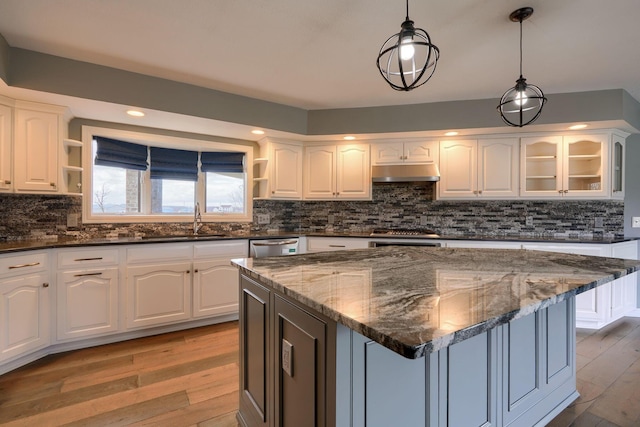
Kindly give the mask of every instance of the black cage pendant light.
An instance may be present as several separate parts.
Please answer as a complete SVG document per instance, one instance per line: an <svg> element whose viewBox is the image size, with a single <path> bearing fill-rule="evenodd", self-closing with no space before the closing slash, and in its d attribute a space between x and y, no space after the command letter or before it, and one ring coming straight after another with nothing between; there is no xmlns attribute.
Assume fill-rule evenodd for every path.
<svg viewBox="0 0 640 427"><path fill-rule="evenodd" d="M532 123L540 116L543 106L547 100L540 88L531 84L527 84L525 79L522 74L522 22L528 18L534 13L532 7L525 7L512 12L509 17L511 21L520 23L520 77L516 81L516 85L505 92L501 98L498 110L504 122L511 126L518 127L522 127Z"/></svg>
<svg viewBox="0 0 640 427"><path fill-rule="evenodd" d="M422 85L428 81L434 73L440 53L438 48L432 43L429 35L425 30L414 27L414 22L409 19L408 0L406 4L407 12L405 21L401 25L401 31L388 39L381 48L377 60L377 66L381 74L393 89L401 91L409 91Z"/></svg>

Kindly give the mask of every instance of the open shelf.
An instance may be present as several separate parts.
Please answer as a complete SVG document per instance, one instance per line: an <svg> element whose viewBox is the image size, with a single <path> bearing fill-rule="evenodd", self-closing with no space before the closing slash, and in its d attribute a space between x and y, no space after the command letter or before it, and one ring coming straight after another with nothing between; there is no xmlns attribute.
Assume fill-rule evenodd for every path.
<svg viewBox="0 0 640 427"><path fill-rule="evenodd" d="M73 147L81 147L83 146L83 142L81 141L65 138L64 140L63 138L63 143L66 148Z"/></svg>
<svg viewBox="0 0 640 427"><path fill-rule="evenodd" d="M82 172L83 170L83 168L78 166L67 165L63 165L62 167L65 171L76 172Z"/></svg>

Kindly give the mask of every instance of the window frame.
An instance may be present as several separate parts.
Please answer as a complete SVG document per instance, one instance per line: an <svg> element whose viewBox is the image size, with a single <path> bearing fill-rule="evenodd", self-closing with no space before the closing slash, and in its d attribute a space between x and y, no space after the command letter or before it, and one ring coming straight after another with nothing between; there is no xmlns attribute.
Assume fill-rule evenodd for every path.
<svg viewBox="0 0 640 427"><path fill-rule="evenodd" d="M201 211L203 222L252 222L253 194L253 146L185 138L165 135L83 125L82 132L83 151L82 156L83 169L82 180L83 208L83 223L167 223L171 222L186 223L193 223L193 215L189 214L176 215L158 214L150 214L151 181L149 168L143 174L140 191L142 200L140 213L132 214L112 214L106 215L92 212L93 192L93 149L92 145L94 135L150 146L197 151L231 151L245 153L245 200L246 208L244 214L226 214ZM205 173L199 171L195 194L196 200L201 206L205 206Z"/></svg>

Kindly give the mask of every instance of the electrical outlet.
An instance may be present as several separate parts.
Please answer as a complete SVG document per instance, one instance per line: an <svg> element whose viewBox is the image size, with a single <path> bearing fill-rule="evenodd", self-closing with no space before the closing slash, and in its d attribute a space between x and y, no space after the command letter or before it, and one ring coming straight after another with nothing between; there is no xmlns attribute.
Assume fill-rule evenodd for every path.
<svg viewBox="0 0 640 427"><path fill-rule="evenodd" d="M632 217L632 228L640 228L640 217Z"/></svg>
<svg viewBox="0 0 640 427"><path fill-rule="evenodd" d="M334 224L335 220L335 215L331 214L329 215L328 215L327 219L327 223L330 224Z"/></svg>
<svg viewBox="0 0 640 427"><path fill-rule="evenodd" d="M429 221L429 220L428 216L423 216L425 215L421 216L420 217L420 225L423 226L427 226Z"/></svg>
<svg viewBox="0 0 640 427"><path fill-rule="evenodd" d="M67 217L67 227L70 228L74 228L78 226L78 215L76 214L68 214Z"/></svg>
<svg viewBox="0 0 640 427"><path fill-rule="evenodd" d="M594 220L594 228L600 229L604 227L604 218L602 217L595 217Z"/></svg>
<svg viewBox="0 0 640 427"><path fill-rule="evenodd" d="M258 224L269 224L270 222L270 215L268 214L258 214L257 217Z"/></svg>
<svg viewBox="0 0 640 427"><path fill-rule="evenodd" d="M526 226L533 226L533 216L527 216L526 219L526 223L525 221Z"/></svg>

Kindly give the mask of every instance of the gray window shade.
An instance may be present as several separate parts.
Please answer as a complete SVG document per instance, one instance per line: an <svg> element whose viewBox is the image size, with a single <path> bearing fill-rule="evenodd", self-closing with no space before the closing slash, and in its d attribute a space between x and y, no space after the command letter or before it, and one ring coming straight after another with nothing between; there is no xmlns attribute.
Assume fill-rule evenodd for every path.
<svg viewBox="0 0 640 427"><path fill-rule="evenodd" d="M147 146L101 137L94 137L97 144L97 150L94 165L117 167L142 171L146 170L148 166L147 159Z"/></svg>
<svg viewBox="0 0 640 427"><path fill-rule="evenodd" d="M237 152L201 152L201 169L203 172L234 173L240 173L244 172L244 160L245 154Z"/></svg>
<svg viewBox="0 0 640 427"><path fill-rule="evenodd" d="M151 179L165 179L191 181L197 181L198 177L198 152L192 151L170 149L154 147L150 147L150 158L151 162L150 169L150 173Z"/></svg>

